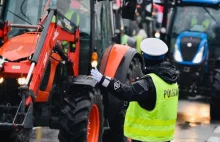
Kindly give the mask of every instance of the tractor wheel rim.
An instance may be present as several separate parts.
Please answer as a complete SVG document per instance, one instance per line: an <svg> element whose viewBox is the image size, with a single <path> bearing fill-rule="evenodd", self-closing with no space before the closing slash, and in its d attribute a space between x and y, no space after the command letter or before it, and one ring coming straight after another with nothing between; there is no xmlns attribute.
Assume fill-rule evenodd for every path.
<svg viewBox="0 0 220 142"><path fill-rule="evenodd" d="M87 130L87 141L90 142L98 142L100 127L100 121L99 110L96 104L95 103L92 107L92 108L89 115Z"/></svg>

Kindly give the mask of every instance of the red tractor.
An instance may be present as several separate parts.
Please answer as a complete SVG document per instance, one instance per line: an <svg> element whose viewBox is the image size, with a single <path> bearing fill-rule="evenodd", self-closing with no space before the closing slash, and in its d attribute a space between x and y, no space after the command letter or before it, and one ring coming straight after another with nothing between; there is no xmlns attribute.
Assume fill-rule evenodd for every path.
<svg viewBox="0 0 220 142"><path fill-rule="evenodd" d="M123 45L115 44L111 41L111 37L114 33L112 5L112 1L80 0L4 0L1 6L0 25L0 99L0 133L1 141L8 142L28 142L33 126L45 126L59 130L58 139L63 142L95 142L106 141L110 138L118 142L123 140L124 102L115 98L107 92L100 90L96 85L97 82L89 76L91 68L97 66L103 74L112 77L119 79L123 82L129 84L137 77L141 75L141 70L143 67L143 61L141 55L133 48ZM105 133L103 128L111 128L105 131ZM104 139L102 137L104 132Z"/></svg>

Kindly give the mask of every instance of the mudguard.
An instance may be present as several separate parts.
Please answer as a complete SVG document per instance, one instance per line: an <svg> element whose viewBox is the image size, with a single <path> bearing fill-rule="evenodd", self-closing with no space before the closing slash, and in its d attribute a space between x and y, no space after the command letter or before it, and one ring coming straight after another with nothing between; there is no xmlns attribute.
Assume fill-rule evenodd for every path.
<svg viewBox="0 0 220 142"><path fill-rule="evenodd" d="M135 57L139 58L142 64L142 70L144 67L144 62L142 56L133 48L129 48L125 54L122 61L120 63L119 67L117 69L115 76L115 78L119 80L123 83L126 83L126 80L127 74L126 74L129 68L131 62L134 57Z"/></svg>
<svg viewBox="0 0 220 142"><path fill-rule="evenodd" d="M111 47L107 48L107 49L102 59L101 66L100 65L101 73L103 73L103 75L108 76L113 78L115 75L118 67L125 54L129 48L132 48L130 47L125 45L115 44ZM105 63L104 61L105 59Z"/></svg>
<svg viewBox="0 0 220 142"><path fill-rule="evenodd" d="M111 52L111 50L113 46L109 46L111 47L108 47L104 53L104 54L102 58L99 71L100 71L100 73L104 74L105 73L105 69L108 61L108 58Z"/></svg>
<svg viewBox="0 0 220 142"><path fill-rule="evenodd" d="M83 75L79 75L78 76L70 77L69 80L69 82L70 80L72 84L77 85L84 85L88 86L95 87L95 86L97 83L97 81L90 76Z"/></svg>
<svg viewBox="0 0 220 142"><path fill-rule="evenodd" d="M94 88L96 86L97 82L97 81L90 76L84 75L79 75L77 76L70 76L62 83L62 87L60 88L64 89L69 88L69 87L74 90L76 88L78 88L79 90L79 88L87 86L88 87ZM49 97L48 100L50 102L52 101L54 92L58 92L57 88L59 88L55 85L53 85L51 90L50 91Z"/></svg>
<svg viewBox="0 0 220 142"><path fill-rule="evenodd" d="M135 49L125 45L115 44L114 45L108 48L107 49L102 59L100 68L100 72L106 76L107 76L118 79L123 83L125 83L126 77L125 73L129 68L130 63L134 56L137 56L140 60L143 63L143 59L142 57Z"/></svg>
<svg viewBox="0 0 220 142"><path fill-rule="evenodd" d="M79 88L82 86L84 87L85 86L90 87L92 88L96 86L97 82L97 81L90 76L84 75L79 75L77 76L70 76L62 83L63 87L61 87L62 89L68 87L70 84L70 87L74 87ZM50 91L50 92L49 96L48 101L51 102L53 98L53 94L55 93L55 95L57 91L58 93L59 84L58 87L55 83L55 85L53 85ZM74 88L73 89L74 91Z"/></svg>

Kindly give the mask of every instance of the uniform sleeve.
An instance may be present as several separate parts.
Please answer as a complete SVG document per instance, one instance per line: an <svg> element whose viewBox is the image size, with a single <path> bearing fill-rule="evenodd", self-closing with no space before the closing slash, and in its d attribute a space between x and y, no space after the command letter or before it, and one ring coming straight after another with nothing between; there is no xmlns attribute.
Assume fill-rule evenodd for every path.
<svg viewBox="0 0 220 142"><path fill-rule="evenodd" d="M151 90L149 82L146 78L141 79L135 82L130 85L127 85L120 82L119 80L113 79L109 77L103 76L103 77L100 82L100 85L106 90L111 93L116 97L122 100L129 101L140 101L147 100L150 96L151 95L150 90Z"/></svg>

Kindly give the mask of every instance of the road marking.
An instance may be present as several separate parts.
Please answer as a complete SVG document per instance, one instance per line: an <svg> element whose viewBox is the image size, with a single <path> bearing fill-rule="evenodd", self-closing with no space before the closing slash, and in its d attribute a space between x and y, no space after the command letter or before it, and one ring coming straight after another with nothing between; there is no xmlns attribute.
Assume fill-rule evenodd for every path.
<svg viewBox="0 0 220 142"><path fill-rule="evenodd" d="M220 133L220 126L217 126L214 130L213 132L216 133Z"/></svg>
<svg viewBox="0 0 220 142"><path fill-rule="evenodd" d="M211 137L208 137L210 138L206 141L209 142L220 142L220 138L218 137L213 137L215 136Z"/></svg>
<svg viewBox="0 0 220 142"><path fill-rule="evenodd" d="M39 140L42 138L42 127L41 127L37 129L36 132L36 139Z"/></svg>
<svg viewBox="0 0 220 142"><path fill-rule="evenodd" d="M32 131L33 130L35 130L40 128L42 127L33 127Z"/></svg>

